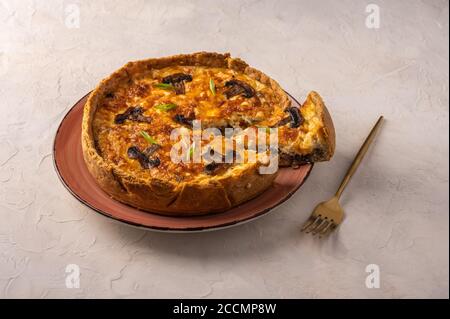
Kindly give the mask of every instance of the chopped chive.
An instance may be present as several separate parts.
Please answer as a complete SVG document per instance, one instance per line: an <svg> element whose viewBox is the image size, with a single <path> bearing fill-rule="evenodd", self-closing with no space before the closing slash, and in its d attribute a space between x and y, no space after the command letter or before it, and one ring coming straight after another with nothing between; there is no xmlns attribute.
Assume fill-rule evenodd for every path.
<svg viewBox="0 0 450 319"><path fill-rule="evenodd" d="M270 136L271 129L270 127L264 126L257 126L258 129L265 129L266 134L269 134Z"/></svg>
<svg viewBox="0 0 450 319"><path fill-rule="evenodd" d="M174 89L174 86L170 84L164 83L158 83L153 85L155 86L153 87L162 88L160 89L170 90Z"/></svg>
<svg viewBox="0 0 450 319"><path fill-rule="evenodd" d="M153 144L157 144L159 143L146 132L145 131L141 131L140 133L148 143Z"/></svg>
<svg viewBox="0 0 450 319"><path fill-rule="evenodd" d="M167 103L169 104L160 104L155 106L156 109L163 111L167 111L173 109L177 107L178 106L172 103Z"/></svg>
<svg viewBox="0 0 450 319"><path fill-rule="evenodd" d="M216 94L216 90L214 81L211 77L210 79L210 82L209 83L210 89L213 95L215 96Z"/></svg>
<svg viewBox="0 0 450 319"><path fill-rule="evenodd" d="M193 156L194 149L193 148L193 144L192 144L189 149L187 153L184 154L185 158L184 159L185 162L189 162Z"/></svg>

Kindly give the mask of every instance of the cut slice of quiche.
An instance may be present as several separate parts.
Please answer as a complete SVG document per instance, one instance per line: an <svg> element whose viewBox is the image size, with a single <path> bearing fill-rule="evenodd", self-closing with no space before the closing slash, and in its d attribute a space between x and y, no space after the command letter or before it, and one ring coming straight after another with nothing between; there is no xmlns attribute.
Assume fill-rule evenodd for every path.
<svg viewBox="0 0 450 319"><path fill-rule="evenodd" d="M309 162L327 161L333 156L335 148L335 131L331 117L322 99L318 93L313 91L309 93L306 100L299 110L301 123L298 127L294 127L290 124L279 127L279 142L280 166L297 166Z"/></svg>
<svg viewBox="0 0 450 319"><path fill-rule="evenodd" d="M292 100L276 82L263 73L249 66L243 60L232 58L227 54L201 52L192 54L130 62L100 83L90 96L84 110L82 134L82 144L85 161L89 170L100 186L113 198L141 209L171 215L196 215L223 211L253 198L268 188L276 177L278 170L262 173L261 168L268 166L275 154L280 166L298 166L305 163L329 160L334 153L335 143L334 128L329 114L320 96L312 91L299 109L293 104ZM244 139L243 148L236 150L239 138L254 132L257 140ZM206 129L213 133L194 142L199 130L204 134ZM258 143L266 139L267 148L252 148L252 143ZM275 131L277 144L270 143ZM216 157L205 156L212 152Z"/></svg>

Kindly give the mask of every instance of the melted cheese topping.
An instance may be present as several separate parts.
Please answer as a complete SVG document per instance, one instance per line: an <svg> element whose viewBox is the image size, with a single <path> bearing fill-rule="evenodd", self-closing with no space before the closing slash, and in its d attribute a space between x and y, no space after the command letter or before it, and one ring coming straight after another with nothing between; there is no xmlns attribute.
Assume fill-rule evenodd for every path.
<svg viewBox="0 0 450 319"><path fill-rule="evenodd" d="M136 75L130 83L123 83L112 92L108 92L96 112L93 125L97 148L101 156L126 171L132 171L135 176L145 178L149 177L172 178L178 181L188 180L205 173L205 163L172 163L169 153L176 142L169 139L172 129L184 126L173 119L177 115L182 115L187 118L194 118L202 121L202 128L211 127L272 127L289 115L283 110L271 88L256 80L230 69L210 68L195 66L174 66ZM307 153L314 147L314 138L322 124L315 119L314 110L301 110L305 123L299 128L289 128L289 125L280 128L280 144L296 143L298 152ZM137 146L141 151L150 146L140 133L146 131L161 147L154 152L151 157L159 157L160 166L147 169L142 168L138 160L128 158L127 151L130 146ZM165 77L177 73L191 74L192 82L185 82L185 94L176 94L175 90L161 88L156 86ZM227 89L225 82L235 79L248 83L257 93L249 99L239 94L227 99L224 93ZM114 119L117 115L125 112L129 107L142 107L144 111L142 115L151 118L151 123L127 120L121 124L116 124ZM223 166L214 174L222 174L230 168L241 164L228 164ZM155 107L163 104L176 104L175 108L165 111ZM211 79L215 85L215 95L210 88ZM209 141L202 141L203 146Z"/></svg>

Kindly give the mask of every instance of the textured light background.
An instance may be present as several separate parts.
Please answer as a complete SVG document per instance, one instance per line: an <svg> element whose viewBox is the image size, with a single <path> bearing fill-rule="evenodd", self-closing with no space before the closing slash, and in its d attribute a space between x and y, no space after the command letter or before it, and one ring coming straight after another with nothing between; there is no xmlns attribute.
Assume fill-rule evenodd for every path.
<svg viewBox="0 0 450 319"><path fill-rule="evenodd" d="M0 1L0 298L163 297L275 297L359 297L404 298L449 297L449 172L448 124L449 118L448 76L449 59L448 1L374 1L381 9L380 29L368 29L365 25L367 1L21 1ZM263 218L245 225L221 231L188 235L155 233L118 224L98 215L75 200L59 182L52 165L52 141L59 122L73 104L112 71L131 60L200 50L230 52L275 78L288 91L301 100L312 88L322 94L332 114L337 132L337 153L331 162L316 165L307 183L288 201ZM380 113L388 118L381 133L343 197L342 203L347 213L346 221L335 235L323 242L301 234L299 228L315 205L332 194L362 141ZM81 271L81 289L65 288L66 264L79 264ZM374 263L381 268L381 289L367 289L365 266ZM80 10L80 28L67 28L65 8L75 2Z"/></svg>

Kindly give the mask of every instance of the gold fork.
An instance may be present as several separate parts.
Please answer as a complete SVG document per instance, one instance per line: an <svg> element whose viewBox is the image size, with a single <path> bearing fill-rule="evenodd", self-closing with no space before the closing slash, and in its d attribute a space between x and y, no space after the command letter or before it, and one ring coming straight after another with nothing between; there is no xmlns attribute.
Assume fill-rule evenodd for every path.
<svg viewBox="0 0 450 319"><path fill-rule="evenodd" d="M359 166L375 136L383 120L383 116L380 117L374 126L361 147L347 172L336 193L330 200L318 204L309 218L300 230L306 233L311 233L314 235L319 234L320 237L328 235L332 231L343 221L344 216L344 212L339 203L339 199L347 185Z"/></svg>

